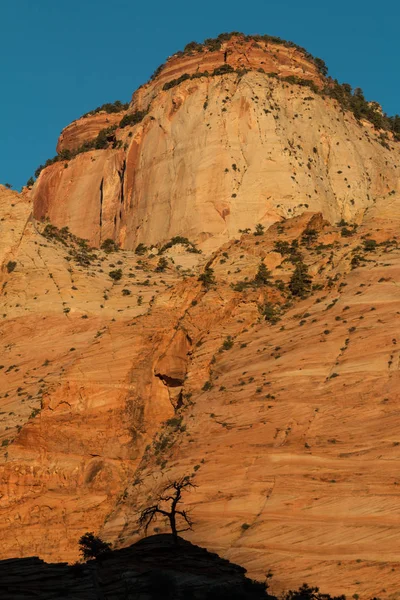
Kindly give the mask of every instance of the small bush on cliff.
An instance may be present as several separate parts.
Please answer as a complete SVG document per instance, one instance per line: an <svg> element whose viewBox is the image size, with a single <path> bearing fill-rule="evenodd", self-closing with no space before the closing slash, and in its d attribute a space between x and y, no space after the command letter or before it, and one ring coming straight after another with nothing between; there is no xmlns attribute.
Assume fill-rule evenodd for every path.
<svg viewBox="0 0 400 600"><path fill-rule="evenodd" d="M161 253L165 252L168 249L176 245L180 244L186 246L186 248L188 252L197 253L201 253L201 251L197 249L195 245L187 238L182 236L174 236L172 239L161 247L160 252Z"/></svg>
<svg viewBox="0 0 400 600"><path fill-rule="evenodd" d="M192 53L196 51L201 52L203 51L203 45L197 42L193 41L185 45L183 52L186 53Z"/></svg>
<svg viewBox="0 0 400 600"><path fill-rule="evenodd" d="M89 532L80 537L79 542L80 552L85 560L95 559L102 557L111 552L111 544L104 541L100 538L96 536L91 532Z"/></svg>
<svg viewBox="0 0 400 600"><path fill-rule="evenodd" d="M268 302L261 307L260 308L261 313L264 317L266 321L270 322L272 324L276 324L279 320L276 307L272 304L272 303Z"/></svg>
<svg viewBox="0 0 400 600"><path fill-rule="evenodd" d="M190 74L184 73L186 74L183 74L178 78L165 83L163 86L163 90L165 91L170 89L191 78Z"/></svg>
<svg viewBox="0 0 400 600"><path fill-rule="evenodd" d="M147 113L147 111L135 111L134 113L125 115L124 116L121 120L119 124L119 128L123 128L137 124L143 120Z"/></svg>
<svg viewBox="0 0 400 600"><path fill-rule="evenodd" d="M311 587L304 583L298 590L288 592L283 596L284 600L345 600L346 598L344 595L331 597L329 594L324 594L320 593L318 587Z"/></svg>
<svg viewBox="0 0 400 600"><path fill-rule="evenodd" d="M106 103L83 115L82 118L86 118L87 117L103 111L109 114L121 112L129 108L129 103L123 103L119 100L117 100L113 103Z"/></svg>
<svg viewBox="0 0 400 600"><path fill-rule="evenodd" d="M155 271L160 272L164 272L166 269L168 265L168 262L166 258L165 257L161 257L159 260L156 268Z"/></svg>
<svg viewBox="0 0 400 600"><path fill-rule="evenodd" d="M207 266L202 274L201 273L197 281L201 281L204 287L208 287L211 285L216 283L214 275L214 271L211 267Z"/></svg>
<svg viewBox="0 0 400 600"><path fill-rule="evenodd" d="M272 276L271 272L262 261L261 261L254 279L250 280L246 279L247 280L240 281L232 285L232 288L236 291L241 292L249 288L255 288L267 285L271 285Z"/></svg>
<svg viewBox="0 0 400 600"><path fill-rule="evenodd" d="M118 126L114 125L100 131L97 137L92 140L86 141L78 148L74 150L65 149L55 156L47 160L44 165L40 165L35 172L35 176L37 179L43 169L59 161L68 161L74 158L81 153L97 149L105 149L109 147L109 143L115 143L116 141L114 133Z"/></svg>
<svg viewBox="0 0 400 600"><path fill-rule="evenodd" d="M6 266L8 274L9 273L11 273L16 267L17 263L14 261L9 261Z"/></svg>
<svg viewBox="0 0 400 600"><path fill-rule="evenodd" d="M319 71L323 76L327 76L328 72L328 68L324 60L318 57L314 57L314 62L317 67Z"/></svg>
<svg viewBox="0 0 400 600"><path fill-rule="evenodd" d="M370 252L375 250L377 246L377 242L375 240L371 239L367 239L363 241L364 250Z"/></svg>
<svg viewBox="0 0 400 600"><path fill-rule="evenodd" d="M103 131L100 131L96 139L95 148L98 149L105 149L108 145L108 141L107 134L105 130L101 130Z"/></svg>
<svg viewBox="0 0 400 600"><path fill-rule="evenodd" d="M101 248L104 252L108 254L119 250L118 246L115 242L115 241L109 238L108 238L101 244Z"/></svg>
<svg viewBox="0 0 400 600"><path fill-rule="evenodd" d="M116 281L120 280L122 277L122 271L121 269L117 269L109 272L109 277L115 281Z"/></svg>
<svg viewBox="0 0 400 600"><path fill-rule="evenodd" d="M144 255L147 251L148 250L147 246L142 243L139 243L135 250L135 254L139 255L140 256Z"/></svg>
<svg viewBox="0 0 400 600"><path fill-rule="evenodd" d="M230 65L226 63L215 69L214 70L212 74L215 75L221 75L234 72L234 68Z"/></svg>
<svg viewBox="0 0 400 600"><path fill-rule="evenodd" d="M233 347L234 343L234 342L231 336L228 336L224 341L220 349L219 348L219 352L221 352L229 350Z"/></svg>
<svg viewBox="0 0 400 600"><path fill-rule="evenodd" d="M317 240L318 236L318 231L314 229L310 228L308 228L303 231L302 236L302 242L308 246L309 246Z"/></svg>

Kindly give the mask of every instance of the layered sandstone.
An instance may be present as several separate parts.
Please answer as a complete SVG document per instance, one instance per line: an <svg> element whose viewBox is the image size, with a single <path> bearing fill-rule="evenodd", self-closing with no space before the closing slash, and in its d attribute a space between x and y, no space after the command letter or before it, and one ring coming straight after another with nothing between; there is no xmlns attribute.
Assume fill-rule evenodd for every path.
<svg viewBox="0 0 400 600"><path fill-rule="evenodd" d="M398 304L400 199L398 179L399 148L389 140L383 144L379 132L340 111L335 102L305 88L254 71L188 80L166 91L156 79L138 94L160 85L142 122L116 131L119 148L90 151L44 169L34 187L33 198L0 188L0 247L2 295L0 394L1 457L0 556L38 555L48 560L76 560L79 535L92 529L120 548L138 539L137 513L170 478L193 474L198 488L184 499L186 508L192 509L196 527L187 537L246 567L254 578L273 570L273 593L308 582L327 592L395 598L399 586L398 447L397 431L399 376ZM306 298L291 297L288 285L296 264L287 248L295 240L315 286ZM181 234L203 247L200 255L177 243L159 255L161 242ZM123 249L109 254L90 248L74 234L99 247L108 237L118 241ZM271 285L251 285L262 262L271 270ZM214 270L215 282L205 286L198 280L207 265ZM264 306L272 306L281 320L275 323L263 319ZM141 241L150 248L140 255L131 251ZM73 235L55 231L46 220L59 227L69 227ZM206 51L179 60L206 60ZM269 229L254 236L257 222Z"/></svg>
<svg viewBox="0 0 400 600"><path fill-rule="evenodd" d="M67 162L57 162L43 171L33 189L34 216L39 219L47 217L58 227L68 225L73 233L96 245L110 237L126 249L134 249L138 243L161 244L176 235L183 235L200 244L205 251L212 250L233 237L238 231L259 222L267 226L278 220L309 210L321 212L332 222L343 219L359 221L366 208L397 187L396 155L369 124L360 125L350 113L343 113L335 101L323 97L307 87L291 84L265 74L271 69L283 76L292 75L321 82L322 78L314 64L296 49L233 39L216 52L205 51L171 58L156 78L135 92L130 112L149 110L140 123L116 131L116 138L121 148L86 152ZM164 84L181 75L207 71L226 64L238 69L247 64L247 72L237 72L186 80L168 90L163 90ZM79 129L76 145L81 144L85 124L101 118L96 115L77 122L73 127ZM72 133L67 127L60 143Z"/></svg>
<svg viewBox="0 0 400 600"><path fill-rule="evenodd" d="M126 111L122 111L117 113L108 113L104 111L97 113L88 115L80 118L64 128L58 140L56 149L58 154L66 149L72 151L79 148L86 142L94 140L102 130L119 124Z"/></svg>
<svg viewBox="0 0 400 600"><path fill-rule="evenodd" d="M243 235L238 243L227 243L211 259L217 282L208 289L196 280L206 261L178 246L168 251L168 270L157 273L158 257L140 257L126 251L105 255L100 251L89 267L83 267L68 259L69 246L42 237L34 222L28 222L12 256L18 267L5 277L2 389L4 455L1 476L4 492L0 503L1 555L22 556L34 553L46 559L76 560L78 536L92 528L119 547L138 539L137 511L166 480L194 472L197 489L184 499L197 524L188 537L245 566L258 579L270 568L274 572L273 591L297 586L306 580L332 593L340 592L385 596L397 590L399 557L394 550L400 533L397 522L396 429L398 385L397 334L397 282L400 256L396 240L400 211L399 195L391 195L368 210L357 232L346 238L320 216L307 213L272 228L263 236ZM274 326L260 318L259 305L284 302L281 290L274 286L234 291L230 284L253 279L261 260L285 286L294 268L275 248L275 242L298 240L318 292L281 311L281 320ZM366 235L383 244L370 252L358 249ZM122 280L113 283L107 273L121 262ZM316 230L318 238L310 243L302 240L303 231ZM230 336L233 347L223 350L222 342ZM360 254L363 259L355 268L351 260Z"/></svg>
<svg viewBox="0 0 400 600"><path fill-rule="evenodd" d="M165 64L161 66L153 80L142 86L132 96L132 106L140 110L147 109L153 100L163 88L164 85L186 74L191 75L207 72L211 74L214 70L227 65L237 70L263 71L270 74L275 74L281 77L294 76L312 81L319 87L323 87L324 79L314 62L302 50L295 47L287 47L277 43L245 38L239 35L223 42L218 50L209 49L204 47L184 53L179 52L169 58Z"/></svg>

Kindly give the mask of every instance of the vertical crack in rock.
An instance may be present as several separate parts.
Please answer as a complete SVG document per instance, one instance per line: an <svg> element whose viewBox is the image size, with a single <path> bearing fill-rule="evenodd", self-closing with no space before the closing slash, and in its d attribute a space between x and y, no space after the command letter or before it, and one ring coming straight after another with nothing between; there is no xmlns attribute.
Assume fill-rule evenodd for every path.
<svg viewBox="0 0 400 600"><path fill-rule="evenodd" d="M100 192L100 211L99 215L100 237L100 241L101 243L102 231L102 218L103 198L103 194L104 178L102 178L101 181L99 190Z"/></svg>
<svg viewBox="0 0 400 600"><path fill-rule="evenodd" d="M121 184L120 197L120 201L122 205L124 202L124 183L126 167L126 160L124 160L123 163L121 171L118 171L119 176Z"/></svg>
<svg viewBox="0 0 400 600"><path fill-rule="evenodd" d="M100 229L102 225L102 214L103 198L103 194L104 178L102 178L99 189L100 191L100 213L99 217Z"/></svg>

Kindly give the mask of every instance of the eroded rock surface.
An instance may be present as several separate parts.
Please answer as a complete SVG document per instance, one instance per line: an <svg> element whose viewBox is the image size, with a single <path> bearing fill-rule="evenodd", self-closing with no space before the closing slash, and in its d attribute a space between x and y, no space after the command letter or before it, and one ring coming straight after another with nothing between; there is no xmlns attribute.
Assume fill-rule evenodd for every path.
<svg viewBox="0 0 400 600"><path fill-rule="evenodd" d="M267 226L281 219L297 215L307 209L321 213L333 223L341 219L360 221L365 210L379 198L397 188L398 179L395 167L398 156L369 123L359 124L351 113L340 110L337 102L316 93L325 80L313 62L297 49L234 38L215 52L207 51L172 57L158 75L134 94L128 114L141 113L138 123L116 130L114 148L81 153L72 160L58 162L43 171L33 189L34 215L38 220L47 217L58 227L69 226L72 232L96 245L110 237L127 249L134 249L138 243L155 244L183 234L209 252L236 235L238 229L245 229L259 222ZM86 134L90 140L107 119L120 119L121 115L99 115L79 120L63 131L58 147L78 147ZM316 89L284 81L289 76L312 82ZM163 88L185 74L192 77L168 89ZM213 70L228 66L235 71L215 75Z"/></svg>
<svg viewBox="0 0 400 600"><path fill-rule="evenodd" d="M1 454L0 556L7 557L39 556L47 560L76 560L78 537L92 529L121 548L138 540L137 511L170 479L192 474L198 487L184 502L192 511L196 526L187 538L245 566L252 577L262 578L270 568L274 574L272 592L298 587L304 580L330 593L397 598L399 586L398 453L399 346L400 210L398 145L319 94L252 69L248 72L188 79L165 91L157 78L135 94L129 114L152 105L140 123L115 130L116 147L82 153L69 161L60 161L43 170L31 193L19 195L0 186L0 247L2 295L0 397ZM157 77L179 76L178 60L190 61L181 68L194 71L194 62L222 58L205 56L173 57ZM301 292L292 284L297 265L304 264L313 282ZM108 252L98 248L107 238L120 242L121 250Z"/></svg>

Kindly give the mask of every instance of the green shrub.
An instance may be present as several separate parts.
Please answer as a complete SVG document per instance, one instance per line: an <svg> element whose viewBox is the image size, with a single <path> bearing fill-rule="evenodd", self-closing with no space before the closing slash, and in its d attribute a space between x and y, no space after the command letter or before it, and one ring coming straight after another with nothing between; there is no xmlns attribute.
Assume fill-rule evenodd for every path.
<svg viewBox="0 0 400 600"><path fill-rule="evenodd" d="M170 89L191 78L190 74L184 73L178 78L165 83L162 89L165 91Z"/></svg>
<svg viewBox="0 0 400 600"><path fill-rule="evenodd" d="M135 250L135 254L136 254L140 256L145 255L148 249L147 246L142 243L139 243Z"/></svg>
<svg viewBox="0 0 400 600"><path fill-rule="evenodd" d="M211 285L216 283L214 275L214 271L211 267L207 266L202 274L199 276L198 281L201 281L202 283L205 287L209 287Z"/></svg>
<svg viewBox="0 0 400 600"><path fill-rule="evenodd" d="M225 351L226 351L232 348L234 344L234 342L231 336L228 336L224 341L220 349L220 352Z"/></svg>
<svg viewBox="0 0 400 600"><path fill-rule="evenodd" d="M203 47L201 43L200 45L198 42L193 41L185 45L183 52L186 53L192 53L196 51L201 52L203 51Z"/></svg>
<svg viewBox="0 0 400 600"><path fill-rule="evenodd" d="M375 240L371 239L367 239L363 241L364 250L370 252L375 250L377 246L377 242Z"/></svg>
<svg viewBox="0 0 400 600"><path fill-rule="evenodd" d="M133 113L124 115L119 124L119 128L123 128L137 124L143 120L147 113L147 111L136 111Z"/></svg>
<svg viewBox="0 0 400 600"><path fill-rule="evenodd" d="M120 249L119 248L115 241L109 238L104 241L103 241L101 245L101 249L107 254L118 251Z"/></svg>
<svg viewBox="0 0 400 600"><path fill-rule="evenodd" d="M282 80L292 84L296 84L301 86L308 87L314 92L317 93L319 92L319 89L312 80L299 78L298 76L294 75L291 75L281 78Z"/></svg>
<svg viewBox="0 0 400 600"><path fill-rule="evenodd" d="M108 147L108 139L106 131L104 129L99 132L99 133L96 139L95 145L95 149L104 149Z"/></svg>
<svg viewBox="0 0 400 600"><path fill-rule="evenodd" d="M38 178L42 170L47 167L60 161L68 161L74 158L81 153L97 149L103 149L108 148L110 142L115 142L115 137L114 133L118 126L114 125L100 131L98 135L95 139L83 142L81 146L74 150L64 149L54 157L46 161L44 165L40 165L35 172L35 177Z"/></svg>
<svg viewBox="0 0 400 600"><path fill-rule="evenodd" d="M263 262L261 262L258 268L258 270L253 281L256 286L269 285L270 285L272 276L270 271Z"/></svg>
<svg viewBox="0 0 400 600"><path fill-rule="evenodd" d="M354 229L352 230L351 230L346 227L342 227L341 232L341 236L344 237L351 237L355 233Z"/></svg>
<svg viewBox="0 0 400 600"><path fill-rule="evenodd" d="M260 236L264 234L264 230L265 230L264 226L261 224L257 224L255 228L254 236Z"/></svg>
<svg viewBox="0 0 400 600"><path fill-rule="evenodd" d="M115 281L116 281L120 280L122 277L122 271L121 269L117 269L109 272L109 277Z"/></svg>
<svg viewBox="0 0 400 600"><path fill-rule="evenodd" d="M290 242L278 240L280 241L274 241L274 251L275 251L281 254L282 256L287 255L291 253L291 247L289 243Z"/></svg>
<svg viewBox="0 0 400 600"><path fill-rule="evenodd" d="M206 381L203 386L202 389L202 391L207 391L211 390L213 386L211 382L212 381Z"/></svg>
<svg viewBox="0 0 400 600"><path fill-rule="evenodd" d="M306 264L300 261L296 265L295 269L291 277L289 284L289 288L293 296L298 296L302 298L306 296L311 290L312 280L308 273L308 268Z"/></svg>
<svg viewBox="0 0 400 600"><path fill-rule="evenodd" d="M117 99L114 103L106 103L83 115L81 118L85 118L87 117L103 111L109 114L121 112L129 108L129 103L123 103Z"/></svg>
<svg viewBox="0 0 400 600"><path fill-rule="evenodd" d="M328 72L328 68L324 60L320 58L316 57L314 58L314 62L317 67L319 71L323 76L327 76Z"/></svg>
<svg viewBox="0 0 400 600"><path fill-rule="evenodd" d="M180 244L186 246L188 252L198 253L202 252L196 248L196 246L185 237L181 236L174 236L172 239L161 247L160 252L161 253L165 252L168 249L176 245Z"/></svg>
<svg viewBox="0 0 400 600"><path fill-rule="evenodd" d="M6 266L8 274L14 271L17 265L18 264L14 261L9 261Z"/></svg>
<svg viewBox="0 0 400 600"><path fill-rule="evenodd" d="M167 260L165 257L161 257L158 262L157 266L155 270L158 272L164 272L166 269L168 265L168 261Z"/></svg>
<svg viewBox="0 0 400 600"><path fill-rule="evenodd" d="M230 65L226 63L216 68L212 73L212 75L221 75L231 73L235 71L235 69Z"/></svg>
<svg viewBox="0 0 400 600"><path fill-rule="evenodd" d="M315 242L317 240L318 236L318 232L314 229L310 228L306 228L302 234L302 241L308 246Z"/></svg>
<svg viewBox="0 0 400 600"><path fill-rule="evenodd" d="M29 419L33 419L34 418L39 414L41 409L39 408L34 408L31 413L29 417ZM65 308L64 311L65 313Z"/></svg>
<svg viewBox="0 0 400 600"><path fill-rule="evenodd" d="M261 312L261 313L264 317L266 321L270 322L272 324L276 324L279 320L279 318L277 314L277 311L273 304L269 302L267 302L260 308Z"/></svg>

